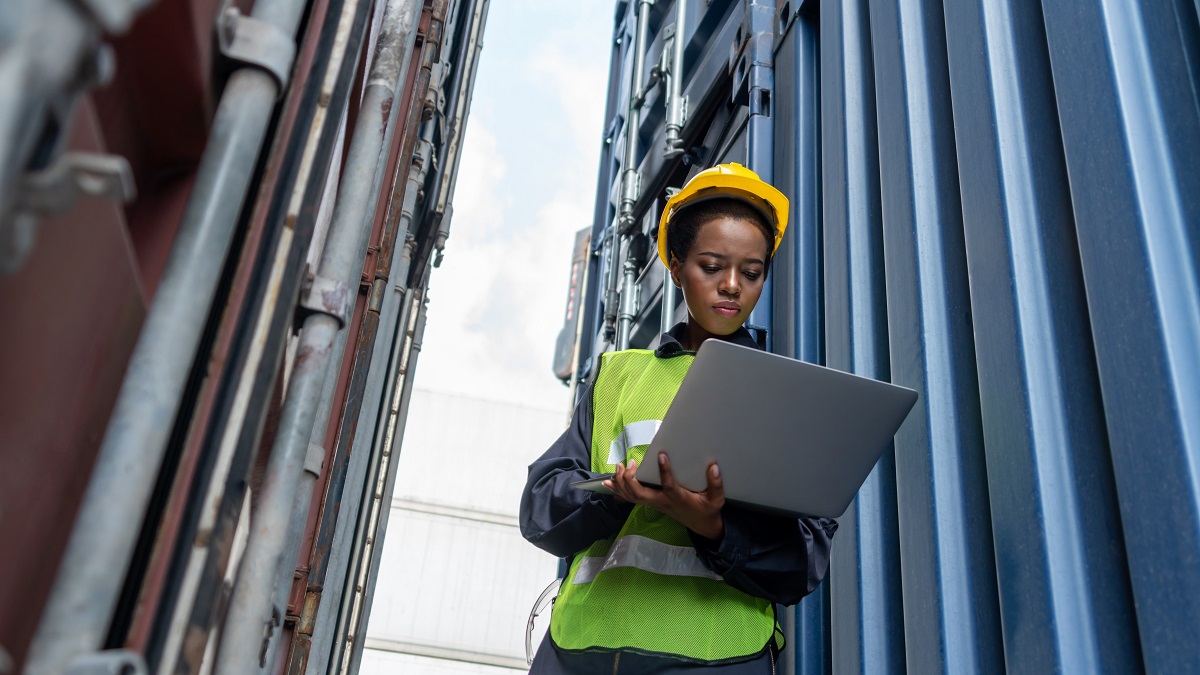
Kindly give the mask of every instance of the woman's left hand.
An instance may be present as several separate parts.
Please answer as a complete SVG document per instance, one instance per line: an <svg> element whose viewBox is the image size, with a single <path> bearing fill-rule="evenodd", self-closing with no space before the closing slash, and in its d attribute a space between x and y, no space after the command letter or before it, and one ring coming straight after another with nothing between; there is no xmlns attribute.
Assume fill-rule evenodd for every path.
<svg viewBox="0 0 1200 675"><path fill-rule="evenodd" d="M707 485L704 491L693 491L677 484L673 476L666 453L659 453L661 489L655 489L644 486L636 479L637 461L630 461L628 467L617 464L614 477L604 482L605 486L613 490L619 498L631 503L646 505L663 512L702 537L718 541L723 538L724 526L721 510L725 500L719 469L715 463L710 465L706 473Z"/></svg>

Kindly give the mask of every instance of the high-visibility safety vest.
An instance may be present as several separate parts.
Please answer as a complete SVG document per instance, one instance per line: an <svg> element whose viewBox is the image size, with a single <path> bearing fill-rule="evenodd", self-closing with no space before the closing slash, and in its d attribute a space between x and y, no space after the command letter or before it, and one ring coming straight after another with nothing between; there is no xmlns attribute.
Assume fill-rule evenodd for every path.
<svg viewBox="0 0 1200 675"><path fill-rule="evenodd" d="M683 525L651 507L636 505L616 537L598 541L575 556L553 607L550 631L555 644L562 650L587 651L625 650L704 662L733 662L760 655L777 630L773 604L733 588L701 563ZM689 353L660 359L647 349L603 354L601 371L593 389L592 472L613 473L616 464L636 459L640 465L648 445L695 357Z"/></svg>

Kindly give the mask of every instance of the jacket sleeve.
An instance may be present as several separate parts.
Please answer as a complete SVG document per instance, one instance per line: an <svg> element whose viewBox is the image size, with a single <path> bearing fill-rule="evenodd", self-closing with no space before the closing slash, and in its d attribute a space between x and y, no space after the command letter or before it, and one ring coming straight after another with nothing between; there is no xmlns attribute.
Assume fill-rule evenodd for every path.
<svg viewBox="0 0 1200 675"><path fill-rule="evenodd" d="M588 386L582 395L569 426L542 456L529 466L528 477L521 499L519 519L522 535L537 547L560 557L568 557L581 551L596 541L613 536L619 531L634 506L618 502L615 497L571 487L572 483L597 477L590 469L592 426L592 386Z"/></svg>
<svg viewBox="0 0 1200 675"><path fill-rule="evenodd" d="M722 510L725 532L722 541L709 540L689 531L693 543L703 564L720 575L732 586L749 594L785 605L794 605L818 586L827 572L832 538L837 529L837 521L825 518L794 518L762 514L727 504Z"/></svg>

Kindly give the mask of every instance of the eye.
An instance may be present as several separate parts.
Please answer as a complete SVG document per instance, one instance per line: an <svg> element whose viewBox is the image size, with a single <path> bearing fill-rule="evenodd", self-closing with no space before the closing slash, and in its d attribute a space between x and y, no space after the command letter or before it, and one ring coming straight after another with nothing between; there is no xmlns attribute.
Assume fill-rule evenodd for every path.
<svg viewBox="0 0 1200 675"><path fill-rule="evenodd" d="M746 278L750 280L755 280L759 278L762 273L756 270L748 270L743 273Z"/></svg>
<svg viewBox="0 0 1200 675"><path fill-rule="evenodd" d="M704 272L711 274L716 273L721 271L721 268L719 266L707 265L702 265L701 267Z"/></svg>

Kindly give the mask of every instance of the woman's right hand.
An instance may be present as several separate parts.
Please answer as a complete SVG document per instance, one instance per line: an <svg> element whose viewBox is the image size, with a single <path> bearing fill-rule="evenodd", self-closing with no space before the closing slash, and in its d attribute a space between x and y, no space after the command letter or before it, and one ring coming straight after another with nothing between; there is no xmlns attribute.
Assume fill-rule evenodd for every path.
<svg viewBox="0 0 1200 675"><path fill-rule="evenodd" d="M659 458L661 489L649 488L636 479L637 461L630 461L628 467L617 464L614 477L604 482L619 498L627 502L649 506L663 512L700 536L716 541L722 540L724 533L724 523L721 512L725 500L719 469L715 463L710 465L706 474L706 488L702 491L693 491L681 486L675 481L667 454L660 451Z"/></svg>

